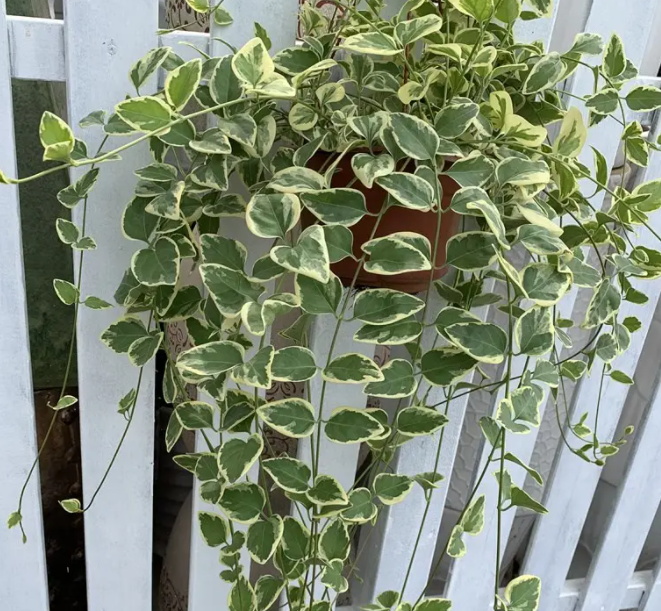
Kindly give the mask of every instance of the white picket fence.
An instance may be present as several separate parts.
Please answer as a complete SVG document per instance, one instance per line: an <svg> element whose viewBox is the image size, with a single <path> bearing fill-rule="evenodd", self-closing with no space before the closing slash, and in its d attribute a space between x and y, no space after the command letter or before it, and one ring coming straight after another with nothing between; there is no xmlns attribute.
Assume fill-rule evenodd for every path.
<svg viewBox="0 0 661 611"><path fill-rule="evenodd" d="M536 521L521 570L543 577L542 611L616 611L622 609L661 610L661 562L657 571L633 572L661 499L658 468L661 458L661 396L657 391L638 433L629 463L586 579L565 580L601 471L577 459L561 445L543 496L551 514ZM180 32L157 37L158 0L64 0L64 21L8 17L0 0L0 168L15 176L11 78L67 82L69 124L74 125L92 110L112 108L128 92L127 73L133 62L157 44L173 46L183 56L195 53L181 42L190 42L214 55L225 52L212 36ZM93 510L84 516L89 611L149 611L152 607L153 371L147 371L129 438ZM0 517L14 511L17 495L36 453L35 426L20 228L18 189L4 186L0 191L0 393L2 404L0 455ZM135 384L136 369L99 343L100 332L119 316L116 310L101 312L82 309L78 322L78 349L83 485L87 494L97 486L125 423L116 414L117 401ZM138 147L125 155L125 162L106 166L90 200L87 225L99 248L85 263L83 293L109 297L133 253L120 232L120 215L134 188L132 169L148 162L148 150ZM24 521L31 538L24 546L17 531L0 528L0 609L10 611L49 611L48 592L38 477L32 479L25 498ZM375 592L400 588L426 502L417 490L403 504L387 510L359 563L363 582L352 584L353 607L369 602ZM633 63L641 63L651 35L657 0L591 0L584 29L607 37L617 30ZM452 567L446 591L458 611L489 609L497 525L488 521L482 535L470 541L468 554ZM255 19L268 27L275 50L295 43L298 0L242 0L231 3L235 21L221 36L237 46L251 37ZM228 586L220 580L217 552L208 548L193 527L189 611L224 610ZM417 596L428 580L448 490L447 483L435 493L407 591ZM616 364L617 368L633 376L661 293L661 282L645 285L651 301L634 309L644 326L631 349ZM439 470L448 476L453 470L467 404L466 398L452 402ZM327 472L335 475L346 488L353 484L359 449L329 444L323 452ZM607 383L600 427L604 440L614 434L629 390L623 385ZM395 462L402 473L427 471L433 438L405 444ZM590 140L613 164L619 144L618 125L606 122L591 131ZM552 18L528 23L518 38L550 42L558 6ZM323 361L333 320L320 318L312 332L312 347ZM583 410L593 411L598 381L588 377L575 392L575 400ZM532 456L537 434L513 438L511 450L525 462ZM332 403L357 406L365 397L350 386L334 388ZM585 71L572 82L570 91L579 95L591 89L591 75ZM636 179L661 178L661 155L656 154L649 168ZM481 489L490 500L498 492L494 481L487 477ZM345 325L338 350L351 344L352 325ZM504 513L504 537L511 532L515 512ZM572 294L562 315L571 317L577 294ZM640 243L655 246L652 236L641 230ZM513 469L515 483L523 485L525 473ZM654 121L652 137L659 135L661 121ZM644 82L661 86L661 79L643 78ZM304 443L299 451L304 458L309 449ZM477 471L486 458L485 452L475 466ZM661 233L661 217L652 221ZM86 137L93 150L99 143Z"/></svg>

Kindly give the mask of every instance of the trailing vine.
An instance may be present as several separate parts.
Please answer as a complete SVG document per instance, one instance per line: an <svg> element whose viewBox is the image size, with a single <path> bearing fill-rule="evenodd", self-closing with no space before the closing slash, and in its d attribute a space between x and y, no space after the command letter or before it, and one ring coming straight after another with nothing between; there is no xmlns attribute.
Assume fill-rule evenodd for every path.
<svg viewBox="0 0 661 611"><path fill-rule="evenodd" d="M57 196L65 208L83 207L81 227L63 217L57 221L58 238L79 252L76 285L57 278L53 287L62 302L75 308L110 309L108 300L84 294L83 257L97 247L85 224L89 196L105 163L119 163L122 151L147 143L154 162L135 170L138 184L121 220L124 236L140 245L113 298L126 313L103 333L101 341L138 367L137 384L118 403L127 424L100 489L129 430L136 409L143 369L163 349L167 356L162 394L174 407L165 435L170 452L185 430L198 431L208 450L175 456L174 461L197 478L202 499L216 508L196 516L207 544L220 549L220 578L232 584L228 603L231 611L266 611L282 595L291 610L329 611L355 572L366 541L349 562L351 542L359 527L376 523L386 507L402 502L416 485L427 501L411 557L393 591L381 592L367 608L371 611L447 611L452 601L426 595L442 559L415 600L405 600L410 575L435 491L450 474L438 473L450 404L484 389L498 396L498 411L479 422L489 454L442 554L458 559L484 527L486 511L498 513L493 610L530 611L539 607L540 578L519 575L501 592L502 514L522 507L543 515L547 509L513 481L508 466L522 467L540 487L542 476L506 448L513 435L525 435L540 425L542 404L552 398L563 441L580 459L601 466L627 439L600 440L597 418L570 414L565 385L593 374L629 385L631 378L611 365L642 325L638 318L620 316L621 302L645 303L639 282L661 276L661 252L636 243L639 229L657 235L648 217L661 206L661 181L611 187L609 161L595 148L592 167L581 161L589 129L609 119L621 124L626 161L644 168L659 144L646 139L640 122L628 122L625 107L640 113L661 108L661 91L646 85L623 89L637 74L616 34L605 44L598 35L581 33L566 53L547 53L541 43L516 43L513 32L517 20L544 17L552 8L549 0L408 0L394 17L384 18L384 0L327 0L337 8L330 18L306 2L301 8L303 44L270 54L268 31L256 23L255 38L225 57L201 56L186 63L171 47L154 49L136 63L129 76L136 93L119 102L110 114L98 109L83 120L79 127L104 131L103 143L93 157L64 120L45 112L39 130L46 160L56 164L37 175L22 178L0 177L2 184L21 184L70 167L90 169ZM349 490L323 471L322 438L341 444L368 444L369 465ZM394 473L391 464L398 448L426 436L436 436L435 469L412 476ZM360 322L355 345L406 346L410 358L393 358L382 367L359 351L337 354L339 333L346 321ZM367 396L398 400L394 411L345 405L329 413L325 400L336 384L360 384ZM268 252L247 269L247 247L223 231L227 217L241 217ZM263 435L266 427L310 444L310 462L275 454ZM322 363L308 346L309 326L319 316L335 317L334 334ZM427 213L429 235L403 230L382 234L389 214ZM592 294L584 321L561 318L558 308L577 288ZM172 355L164 340L167 324L184 320L194 347ZM566 96L562 85L580 69L594 73L594 90L588 97ZM305 384L305 397L267 402L263 396L276 380ZM196 12L226 26L233 19L221 1L186 0ZM269 333L276 319L297 309L301 318L283 333L295 344L277 350ZM272 562L278 573L251 584L240 559L244 547L256 563ZM479 486L495 464L499 491L497 505L489 508ZM199 271L205 291L182 285L181 266L188 259ZM278 516L270 504L273 485L292 501L290 515ZM422 274L424 290L415 295L399 289L398 276ZM164 89L151 96L139 93L160 69L167 73ZM591 335L585 345L574 347L568 330L579 325ZM97 493L84 508L77 498L60 503L71 514L89 510ZM73 405L65 377L55 412ZM23 491L8 526L22 526ZM357 244L357 224L370 220L368 238ZM209 128L201 132L192 119L209 118ZM493 314L487 321L474 313L486 305ZM377 288L364 288L365 278L380 278ZM309 382L321 375L318 398ZM188 386L196 386L201 400L190 399ZM376 211L367 204L374 194L381 198ZM350 262L352 273L340 275L340 264ZM497 378L488 378L486 365L498 368ZM67 372L73 358L74 326ZM574 99L587 109L587 122ZM552 140L547 128L559 126Z"/></svg>

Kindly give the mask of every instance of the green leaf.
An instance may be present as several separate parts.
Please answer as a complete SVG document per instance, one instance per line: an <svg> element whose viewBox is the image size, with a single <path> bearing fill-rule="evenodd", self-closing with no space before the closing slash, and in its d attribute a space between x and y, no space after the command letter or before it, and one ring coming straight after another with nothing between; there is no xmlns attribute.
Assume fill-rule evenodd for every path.
<svg viewBox="0 0 661 611"><path fill-rule="evenodd" d="M541 356L549 352L553 349L555 338L552 309L536 307L530 309L516 321L515 332L516 339L520 352L528 356Z"/></svg>
<svg viewBox="0 0 661 611"><path fill-rule="evenodd" d="M226 9L219 5L216 5L213 10L214 23L219 26L223 27L233 24L234 20L230 13ZM256 26L259 24L255 24Z"/></svg>
<svg viewBox="0 0 661 611"><path fill-rule="evenodd" d="M83 512L81 502L77 499L67 499L65 500L59 501L60 506L68 513L72 514L81 513Z"/></svg>
<svg viewBox="0 0 661 611"><path fill-rule="evenodd" d="M616 287L612 284L610 280L605 279L596 289L588 306L585 320L583 324L584 328L594 328L610 320L613 315L618 311L621 303L621 296Z"/></svg>
<svg viewBox="0 0 661 611"><path fill-rule="evenodd" d="M231 439L224 442L221 447L218 456L218 465L220 473L231 483L235 482L246 474L257 460L261 454L264 446L261 435L253 434L245 440L241 439Z"/></svg>
<svg viewBox="0 0 661 611"><path fill-rule="evenodd" d="M284 524L281 517L276 515L264 520L259 520L251 524L248 529L246 539L246 546L251 557L255 561L260 564L265 564L274 554L278 546L283 535L284 528Z"/></svg>
<svg viewBox="0 0 661 611"><path fill-rule="evenodd" d="M180 205L185 185L184 181L179 181L173 185L171 189L159 195L150 201L145 207L145 211L150 214L174 220L180 220L181 216Z"/></svg>
<svg viewBox="0 0 661 611"><path fill-rule="evenodd" d="M319 225L314 225L304 230L299 237L296 246L277 246L271 250L271 258L279 265L298 274L306 276L323 283L327 283L331 278L330 261L323 230Z"/></svg>
<svg viewBox="0 0 661 611"><path fill-rule="evenodd" d="M498 364L504 360L508 342L507 334L498 326L490 323L472 322L463 322L449 326L445 330L450 340L474 359L481 362L492 364Z"/></svg>
<svg viewBox="0 0 661 611"><path fill-rule="evenodd" d="M284 520L284 529L282 541L282 546L285 556L292 560L302 560L308 557L308 549L310 545L310 532L307 527L302 524L299 520L288 515Z"/></svg>
<svg viewBox="0 0 661 611"><path fill-rule="evenodd" d="M460 12L473 18L479 22L488 22L492 17L494 13L494 4L493 0L449 0L451 5ZM426 611L436 611L434 610L423 610Z"/></svg>
<svg viewBox="0 0 661 611"><path fill-rule="evenodd" d="M256 599L255 594L251 585L245 576L239 575L238 580L233 584L228 597L228 603L229 611L253 611L256 607ZM197 3L202 0L185 0L190 3L193 2Z"/></svg>
<svg viewBox="0 0 661 611"><path fill-rule="evenodd" d="M363 244L361 249L369 255L369 260L364 266L365 271L380 275L395 275L415 271L431 270L431 246L427 238L411 232L400 232L383 237L373 239Z"/></svg>
<svg viewBox="0 0 661 611"><path fill-rule="evenodd" d="M377 364L371 359L361 354L355 353L349 353L334 358L322 372L323 377L326 381L347 384L359 384L367 382L379 382L383 380L384 376Z"/></svg>
<svg viewBox="0 0 661 611"><path fill-rule="evenodd" d="M266 47L261 39L257 38L253 38L240 49L234 56L232 60L232 65L234 72L239 79L248 85L253 88L257 88L260 84L267 83L274 74L275 67Z"/></svg>
<svg viewBox="0 0 661 611"><path fill-rule="evenodd" d="M234 101L240 98L242 94L242 86L232 67L232 56L228 55L219 59L209 81L209 93L216 104L223 104Z"/></svg>
<svg viewBox="0 0 661 611"><path fill-rule="evenodd" d="M447 417L434 409L419 407L409 407L401 410L397 417L397 430L401 433L412 436L423 436L430 435L444 427L448 421Z"/></svg>
<svg viewBox="0 0 661 611"><path fill-rule="evenodd" d="M206 403L199 401L188 401L177 405L175 412L185 430L199 430L209 428L213 428L214 412L213 407Z"/></svg>
<svg viewBox="0 0 661 611"><path fill-rule="evenodd" d="M452 604L450 600L439 598L426 598L417 603L413 611L450 611Z"/></svg>
<svg viewBox="0 0 661 611"><path fill-rule="evenodd" d="M378 382L372 382L366 385L364 392L369 396L398 399L411 396L416 390L417 384L411 363L402 359L393 359L386 364L381 370L385 380Z"/></svg>
<svg viewBox="0 0 661 611"><path fill-rule="evenodd" d="M134 342L148 336L148 332L142 321L135 317L129 316L119 320L108 327L101 336L101 341L112 350L118 353L127 353Z"/></svg>
<svg viewBox="0 0 661 611"><path fill-rule="evenodd" d="M57 197L59 202L66 207L72 209L86 196L87 196L94 186L98 178L99 172L99 168L94 168L86 173L73 184L58 192Z"/></svg>
<svg viewBox="0 0 661 611"><path fill-rule="evenodd" d="M165 84L165 93L168 103L176 110L182 110L193 96L200 82L202 70L202 59L196 58L179 66L168 74Z"/></svg>
<svg viewBox="0 0 661 611"><path fill-rule="evenodd" d="M269 403L258 408L257 412L261 419L273 429L289 437L300 438L310 436L314 429L315 421L315 412L313 406L308 402L302 399L295 398L291 398Z"/></svg>
<svg viewBox="0 0 661 611"><path fill-rule="evenodd" d="M125 208L122 218L122 227L124 235L129 239L150 242L152 238L159 221L157 217L148 213L145 208L150 204L150 200L145 198L134 198Z"/></svg>
<svg viewBox="0 0 661 611"><path fill-rule="evenodd" d="M400 21L395 28L395 34L402 46L407 46L441 29L443 22L440 16L433 14L426 15L405 21Z"/></svg>
<svg viewBox="0 0 661 611"><path fill-rule="evenodd" d="M540 474L533 468L526 464L513 454L509 452L505 454L504 459L513 463L519 466L525 470L540 486L543 485L543 480Z"/></svg>
<svg viewBox="0 0 661 611"><path fill-rule="evenodd" d="M258 195L254 196L248 204L246 211L246 222L251 232L259 237L268 238L274 238L278 237L284 240L288 232L292 230L299 221L301 209L300 202L296 195L284 193L286 194Z"/></svg>
<svg viewBox="0 0 661 611"><path fill-rule="evenodd" d="M521 242L530 253L537 255L549 255L558 254L567 251L567 245L546 227L539 225L522 225L517 230L517 241Z"/></svg>
<svg viewBox="0 0 661 611"><path fill-rule="evenodd" d="M300 298L302 310L310 314L335 314L341 300L343 291L341 281L336 276L332 276L328 283L323 283L303 275L296 275L295 286L296 295Z"/></svg>
<svg viewBox="0 0 661 611"><path fill-rule="evenodd" d="M606 88L586 98L586 107L590 108L595 113L601 115L608 115L616 111L619 107L620 96L618 91L613 88ZM659 91L654 88L650 88L657 92ZM629 103L629 99L627 96L627 100ZM661 106L661 101L659 105Z"/></svg>
<svg viewBox="0 0 661 611"><path fill-rule="evenodd" d="M226 519L220 515L204 511L198 512L198 521L203 539L211 547L218 547L228 542L229 527Z"/></svg>
<svg viewBox="0 0 661 611"><path fill-rule="evenodd" d="M539 577L528 575L523 575L511 581L506 588L505 593L505 597L508 607L508 611L538 611L541 594L541 581Z"/></svg>
<svg viewBox="0 0 661 611"><path fill-rule="evenodd" d="M462 187L480 187L489 181L494 172L494 165L492 161L480 154L476 154L453 162L449 169L445 170L444 174L449 176Z"/></svg>
<svg viewBox="0 0 661 611"><path fill-rule="evenodd" d="M199 140L194 140L189 143L190 148L197 152L208 155L226 155L231 153L231 144L228 137L217 128L213 128L204 132Z"/></svg>
<svg viewBox="0 0 661 611"><path fill-rule="evenodd" d="M232 380L241 385L246 385L258 388L267 389L272 386L272 382L271 365L274 358L274 350L273 346L267 346L260 350L248 361L234 369L231 374Z"/></svg>
<svg viewBox="0 0 661 611"><path fill-rule="evenodd" d="M561 366L561 373L563 377L566 377L573 381L578 381L583 375L587 369L587 365L585 362L576 360L571 360L564 362Z"/></svg>
<svg viewBox="0 0 661 611"><path fill-rule="evenodd" d="M569 53L578 53L592 55L600 55L603 51L603 38L598 34L582 32L577 35Z"/></svg>
<svg viewBox="0 0 661 611"><path fill-rule="evenodd" d="M67 161L74 149L75 138L71 129L64 121L54 114L46 110L41 119L39 130L40 141L44 149L44 153L43 157L44 161L52 160L57 161Z"/></svg>
<svg viewBox="0 0 661 611"><path fill-rule="evenodd" d="M421 323L417 321L412 321L405 320L385 325L363 325L354 335L354 340L360 342L381 345L403 345L411 342L418 338L421 334L423 329Z"/></svg>
<svg viewBox="0 0 661 611"><path fill-rule="evenodd" d="M387 154L373 155L365 153L356 153L351 160L352 168L355 175L361 182L365 186L370 189L373 187L375 179L387 176L395 170L395 163L393 158Z"/></svg>
<svg viewBox="0 0 661 611"><path fill-rule="evenodd" d="M332 520L324 529L319 540L319 551L322 558L327 561L339 560L343 561L347 559L350 549L350 540L348 530L345 524L339 520Z"/></svg>
<svg viewBox="0 0 661 611"><path fill-rule="evenodd" d="M538 359L536 364L535 371L533 375L533 380L542 382L554 388L556 388L559 384L559 374L556 366L552 363L543 359Z"/></svg>
<svg viewBox="0 0 661 611"><path fill-rule="evenodd" d="M265 470L274 481L277 486L286 491L296 493L305 493L309 488L309 483L311 476L311 470L305 463L299 460L288 457L279 457L262 461L262 465Z"/></svg>
<svg viewBox="0 0 661 611"><path fill-rule="evenodd" d="M343 444L354 443L361 443L378 436L383 433L383 428L379 421L364 410L346 407L334 410L331 416L327 421L325 427L326 436L332 441Z"/></svg>
<svg viewBox="0 0 661 611"><path fill-rule="evenodd" d="M137 251L131 260L131 268L137 280L142 284L152 287L166 285L175 285L179 276L179 253L176 243L168 237L160 237L151 247Z"/></svg>
<svg viewBox="0 0 661 611"><path fill-rule="evenodd" d="M521 489L516 486L511 486L511 496L510 501L513 506L529 509L539 514L547 514L548 510L542 505L536 501Z"/></svg>
<svg viewBox="0 0 661 611"><path fill-rule="evenodd" d="M566 113L561 126L560 132L554 142L553 147L554 152L560 155L568 157L578 157L582 150L587 139L587 129L584 123L582 114L577 107L571 107Z"/></svg>
<svg viewBox="0 0 661 611"><path fill-rule="evenodd" d="M185 0L188 5L196 12L204 13L208 12L210 8L210 4L209 0Z"/></svg>
<svg viewBox="0 0 661 611"><path fill-rule="evenodd" d="M481 495L470 504L461 520L461 525L464 532L471 535L476 536L480 534L484 528L485 516L485 495Z"/></svg>
<svg viewBox="0 0 661 611"><path fill-rule="evenodd" d="M301 382L307 381L315 376L317 372L314 354L307 348L295 346L283 348L275 352L273 362L271 367L273 379L278 381Z"/></svg>
<svg viewBox="0 0 661 611"><path fill-rule="evenodd" d="M423 375L427 381L436 386L450 386L462 378L476 367L477 361L464 352L453 348L442 348L428 351L423 355L421 363L422 371Z"/></svg>
<svg viewBox="0 0 661 611"><path fill-rule="evenodd" d="M552 87L561 79L565 71L561 56L557 53L553 52L541 58L533 67L524 83L522 91L524 95L530 95L535 94Z"/></svg>
<svg viewBox="0 0 661 611"><path fill-rule="evenodd" d="M55 411L59 411L67 408L77 403L78 399L71 395L64 395L58 400L57 404L53 406L49 404L49 406Z"/></svg>
<svg viewBox="0 0 661 611"><path fill-rule="evenodd" d="M418 312L424 308L424 302L417 297L398 291L390 289L371 289L360 292L356 297L354 303L354 317L363 322L375 325L387 325L404 319Z"/></svg>
<svg viewBox="0 0 661 611"><path fill-rule="evenodd" d="M559 272L553 265L541 263L528 265L524 270L523 279L523 286L527 294L537 305L544 306L551 306L557 304L569 288L571 281L571 275L563 272Z"/></svg>
<svg viewBox="0 0 661 611"><path fill-rule="evenodd" d="M623 74L627 66L623 43L621 39L617 34L613 33L605 50L602 67L606 76L612 79L619 77Z"/></svg>
<svg viewBox="0 0 661 611"><path fill-rule="evenodd" d="M262 575L257 581L255 585L255 592L257 604L256 607L256 611L268 611L278 598L285 585L284 581L271 575Z"/></svg>
<svg viewBox="0 0 661 611"><path fill-rule="evenodd" d="M385 473L380 473L375 479L372 485L374 493L385 505L394 505L402 502L412 489L414 484L414 480L408 476L404 475Z"/></svg>
<svg viewBox="0 0 661 611"><path fill-rule="evenodd" d="M237 316L246 302L256 302L265 288L261 285L250 281L247 276L240 271L231 269L219 264L204 264L199 267L203 282L221 313L225 316Z"/></svg>
<svg viewBox="0 0 661 611"><path fill-rule="evenodd" d="M436 115L434 123L435 129L438 135L443 138L450 139L458 138L465 132L479 113L479 106L473 102L468 101L464 102L459 102L447 105Z"/></svg>
<svg viewBox="0 0 661 611"><path fill-rule="evenodd" d="M630 376L623 372L618 370L612 370L609 374L611 378L620 383L627 385L634 385L634 380Z"/></svg>
<svg viewBox="0 0 661 611"><path fill-rule="evenodd" d="M630 109L636 111L651 111L661 107L661 90L652 86L640 86L632 88L625 98Z"/></svg>
<svg viewBox="0 0 661 611"><path fill-rule="evenodd" d="M347 37L340 45L340 47L357 53L391 56L401 53L403 49L399 47L395 39L390 36L379 31L369 31L369 32L357 34Z"/></svg>
<svg viewBox="0 0 661 611"><path fill-rule="evenodd" d="M167 129L174 120L171 109L167 105L167 104L158 98L146 96L140 97L132 98L119 103L116 107L116 112L122 120L133 128L145 132L155 132Z"/></svg>
<svg viewBox="0 0 661 611"><path fill-rule="evenodd" d="M152 360L156 355L160 347L163 340L163 333L156 333L140 339L134 342L131 346L128 353L129 359L135 366L142 367Z"/></svg>
<svg viewBox="0 0 661 611"><path fill-rule="evenodd" d="M349 507L341 512L342 519L349 522L360 524L370 522L377 514L377 508L372 501L372 495L371 491L365 488L357 488L349 493Z"/></svg>
<svg viewBox="0 0 661 611"><path fill-rule="evenodd" d="M79 292L76 286L69 282L61 279L53 279L53 286L57 296L63 304L70 306L74 304L79 300Z"/></svg>
<svg viewBox="0 0 661 611"><path fill-rule="evenodd" d="M263 490L256 484L252 483L237 483L225 487L219 502L220 507L228 516L231 520L245 524L250 524L256 521L264 508L266 502Z"/></svg>
<svg viewBox="0 0 661 611"><path fill-rule="evenodd" d="M335 225L352 226L362 219L368 211L366 207L365 196L361 192L354 189L328 189L316 192L309 191L301 194L301 199L306 208L326 225Z"/></svg>
<svg viewBox="0 0 661 611"><path fill-rule="evenodd" d="M244 350L242 346L232 341L215 341L191 348L181 353L177 360L177 367L182 373L200 376L217 376L243 363Z"/></svg>
<svg viewBox="0 0 661 611"><path fill-rule="evenodd" d="M289 122L292 128L300 132L306 132L315 127L319 120L319 116L315 110L307 105L299 104L294 104L291 109L289 115Z"/></svg>
<svg viewBox="0 0 661 611"><path fill-rule="evenodd" d="M510 157L501 162L497 167L496 174L498 181L501 185L526 186L541 184L547 184L550 180L550 173L548 165L543 161L534 161L526 159L521 159L517 157Z"/></svg>
<svg viewBox="0 0 661 611"><path fill-rule="evenodd" d="M112 308L112 304L111 304L104 300L94 296L88 296L83 303L87 307L94 310L102 310Z"/></svg>
<svg viewBox="0 0 661 611"><path fill-rule="evenodd" d="M326 188L326 179L320 174L311 169L298 167L288 167L276 173L269 184L270 188L281 193L292 193L315 192Z"/></svg>
<svg viewBox="0 0 661 611"><path fill-rule="evenodd" d="M349 587L348 581L343 575L343 562L339 560L332 560L324 568L321 574L321 583L327 587L339 593L345 592Z"/></svg>
<svg viewBox="0 0 661 611"><path fill-rule="evenodd" d="M315 477L314 484L306 493L306 497L314 504L319 506L334 505L348 505L348 498L340 483L333 477L321 474Z"/></svg>
<svg viewBox="0 0 661 611"><path fill-rule="evenodd" d="M257 22L255 22L254 25L255 36L262 40L267 50L270 50L272 46L272 42L268 35L268 34L264 27Z"/></svg>
<svg viewBox="0 0 661 611"><path fill-rule="evenodd" d="M478 271L490 266L495 260L497 256L497 239L490 233L473 231L459 234L450 239L447 244L447 264L455 267L464 271Z"/></svg>
<svg viewBox="0 0 661 611"><path fill-rule="evenodd" d="M434 160L440 143L438 134L435 131L428 123L412 115L401 113L393 113L389 115L389 122L395 141L402 151L412 158L419 160Z"/></svg>
<svg viewBox="0 0 661 611"><path fill-rule="evenodd" d="M401 172L393 172L388 175L377 179L376 183L390 194L397 202L403 206L415 210L430 211L435 199L433 187L425 180L417 175Z"/></svg>
<svg viewBox="0 0 661 611"><path fill-rule="evenodd" d="M244 268L247 257L247 250L240 242L223 236L215 235L205 234L201 236L200 243L202 254L202 259L204 263L221 265L229 269L242 272Z"/></svg>
<svg viewBox="0 0 661 611"><path fill-rule="evenodd" d="M130 78L137 91L146 81L150 76L158 70L172 52L172 48L168 47L161 47L150 51L142 58L133 65L130 72Z"/></svg>

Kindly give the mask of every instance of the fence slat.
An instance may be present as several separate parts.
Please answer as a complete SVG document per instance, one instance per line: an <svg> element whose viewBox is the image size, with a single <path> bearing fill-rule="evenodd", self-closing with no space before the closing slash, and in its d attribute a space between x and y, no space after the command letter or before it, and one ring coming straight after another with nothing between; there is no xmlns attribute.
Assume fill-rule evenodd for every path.
<svg viewBox="0 0 661 611"><path fill-rule="evenodd" d="M661 487L648 485L655 479L661 457L661 445L658 441L661 434L661 388L657 386L654 398L635 441L635 448L630 458L624 481L619 486L615 506L607 524L604 536L591 563L585 590L575 611L589 611L593 609L604 611L618 611L626 593L630 577L634 570L661 500Z"/></svg>
<svg viewBox="0 0 661 611"><path fill-rule="evenodd" d="M64 45L64 21L47 19L14 16L8 19L9 33L9 56L11 60L11 71L14 78L30 80L57 81L65 81L66 77Z"/></svg>
<svg viewBox="0 0 661 611"><path fill-rule="evenodd" d="M151 608L152 590L152 515L154 408L153 364L146 366L132 424L118 459L93 507L85 517L88 606L89 611L120 609L124 611L144 611ZM64 5L67 79L69 102L69 120L75 132L86 140L92 155L103 139L100 130L81 132L77 122L90 112L99 109L109 110L131 90L127 75L132 64L157 44L157 3L116 0L112 2L90 2L86 0L68 0ZM81 434L84 498L88 501L101 480L125 427L125 422L116 413L118 401L136 384L138 373L125 356L115 354L101 343L99 338L104 329L122 314L119 308L99 312L81 308L78 324L78 365L81 411ZM120 232L123 207L131 199L136 179L132 170L150 162L146 145L124 152L122 163L103 165L98 182L89 199L86 233L97 239L98 249L85 256L82 287L83 296L96 295L112 302L112 294L130 263L133 247ZM79 227L82 223L82 205L72 215ZM78 178L83 171L74 171L71 178Z"/></svg>
<svg viewBox="0 0 661 611"><path fill-rule="evenodd" d="M544 503L550 514L536 521L524 562L523 572L545 576L540 606L551 611L555 608L573 556L601 471L579 459L562 443L544 491ZM651 298L645 306L637 306L625 301L620 311L621 320L628 315L636 315L643 323L641 332L633 335L631 348L614 362L614 367L633 376L660 293L658 286L652 283L642 287ZM623 408L627 392L626 387L607 377L604 383L602 395L607 400L607 408L601 411L599 428L602 439L611 439ZM615 157L621 131L617 126L602 124L601 129L590 131L588 143L602 150L611 165ZM588 412L588 420L594 421L596 406L594 398L599 395L600 377L596 372L591 377L582 380L575 393L573 404ZM629 52L633 62L639 61L645 47L644 42L649 34L644 15L637 13L643 2L631 7L631 12L636 12L632 22L641 24L640 40ZM661 159L653 154L649 169L644 173L646 181L661 175ZM656 239L645 229L641 229L638 245L658 246ZM595 19L596 24L590 25L594 17L591 13L586 30L599 32L596 26L604 27L602 15ZM624 31L628 28L630 15L625 12L620 17ZM661 220L652 217L651 223L657 232L661 226ZM611 21L611 29L601 33L605 35L615 27Z"/></svg>
<svg viewBox="0 0 661 611"><path fill-rule="evenodd" d="M661 559L659 559L645 590L644 595L641 600L639 606L640 611L655 611L661 607Z"/></svg>
<svg viewBox="0 0 661 611"><path fill-rule="evenodd" d="M24 546L19 529L8 530L5 524L7 517L17 509L19 493L37 453L36 436L27 316L19 199L19 192L16 186L0 185L0 259L3 263L0 275L0 319L3 329L3 340L0 344L0 392L3 398L3 442L0 446L0 480L3 484L3 492L0 499L0 599L4 607L19 611L48 611L49 605L43 534L39 472L37 467L24 498L23 521L29 540ZM0 0L0 128L0 167L7 175L15 177L17 170L15 154L14 125L5 0Z"/></svg>
<svg viewBox="0 0 661 611"><path fill-rule="evenodd" d="M218 507L204 502L199 493L200 483L196 478L193 493L189 581L189 602L188 611L217 611L220 602L224 605L232 585L221 580L218 575L223 568L220 564L218 548L212 548L203 539L199 528L197 515L199 511L208 511L218 514ZM265 254L270 244L266 240L258 238L249 232L243 219L222 219L220 233L244 244L247 250L246 270L251 270L256 259ZM251 560L245 546L240 554L245 576L250 576ZM196 451L208 453L209 449L202 435L198 434L196 438ZM259 468L255 463L246 476L250 481L258 482ZM215 400L203 394L200 399L213 405ZM224 435L225 440L235 437L246 438L244 433L234 435ZM246 352L246 359L251 358L257 350L256 347ZM246 531L247 527L235 524L235 530ZM241 189L238 185L232 185L234 193ZM269 343L269 329L265 338L265 346ZM273 291L272 285L266 290ZM260 395L264 397L264 392L260 390Z"/></svg>
<svg viewBox="0 0 661 611"><path fill-rule="evenodd" d="M296 17L298 6L296 0L271 0L267 2L260 0L244 0L230 8L234 21L233 25L220 28L214 22L211 27L211 38L198 33L173 33L161 37L161 44L173 46L177 51L177 43L185 41L194 44L203 50L208 44L210 54L214 56L226 55L229 49L213 37L219 37L239 47L254 36L253 25L259 15L269 15L268 28L273 44L272 53L295 43L296 31ZM189 611L215 611L219 605L224 606L232 585L220 580L219 573L222 568L218 561L218 550L208 546L202 538L198 526L197 512L201 510L214 510L199 497L199 482L195 481L191 526L191 552L189 578ZM250 233L244 222L233 219L222 219L220 233L242 242L247 248L248 253L247 270L252 269L253 262L268 250L268 244ZM241 559L245 574L250 575L251 560L244 547ZM199 434L196 438L196 451L209 450ZM246 476L253 482L259 477L258 467L254 466ZM241 189L237 184L231 184L232 190Z"/></svg>

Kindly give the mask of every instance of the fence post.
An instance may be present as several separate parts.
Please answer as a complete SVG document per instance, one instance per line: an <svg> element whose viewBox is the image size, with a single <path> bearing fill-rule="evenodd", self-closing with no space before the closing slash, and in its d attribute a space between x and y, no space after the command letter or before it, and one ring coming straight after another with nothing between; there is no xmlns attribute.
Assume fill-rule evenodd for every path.
<svg viewBox="0 0 661 611"><path fill-rule="evenodd" d="M152 508L154 421L154 362L146 366L132 424L118 458L93 507L85 516L85 529L88 605L89 611L145 611L152 608ZM128 73L132 64L157 44L158 0L114 0L107 2L88 0L68 0L64 3L67 86L69 99L69 121L77 136L85 139L92 156L104 137L99 127L83 131L78 126L78 121L92 111L101 109L109 111L128 94L132 94ZM100 342L100 334L123 313L120 308L98 311L81 308L77 328L84 500L88 502L103 476L127 423L117 413L117 403L137 383L138 371L125 356L115 354ZM82 275L82 296L95 295L109 301L129 265L134 248L121 234L122 210L131 198L137 180L132 171L151 162L147 147L141 146L123 153L122 162L103 164L98 182L89 199L85 231L97 241L98 249L86 254ZM82 223L82 204L74 210L73 219L80 227ZM143 95L155 90L156 80L154 76ZM106 149L117 146L115 138L111 138ZM72 179L79 178L82 172L73 170Z"/></svg>
<svg viewBox="0 0 661 611"><path fill-rule="evenodd" d="M43 534L39 472L37 467L26 491L23 508L23 521L30 543L23 545L18 527L8 531L6 523L9 514L16 511L22 485L37 454L35 423L28 329L18 186L0 185L0 259L2 266L0 277L0 316L3 337L0 346L0 393L3 399L3 441L0 445L0 470L3 492L0 497L0 599L2 606L15 611L47 611L49 606ZM16 164L9 49L5 0L0 0L0 130L0 169L9 176L16 177Z"/></svg>

